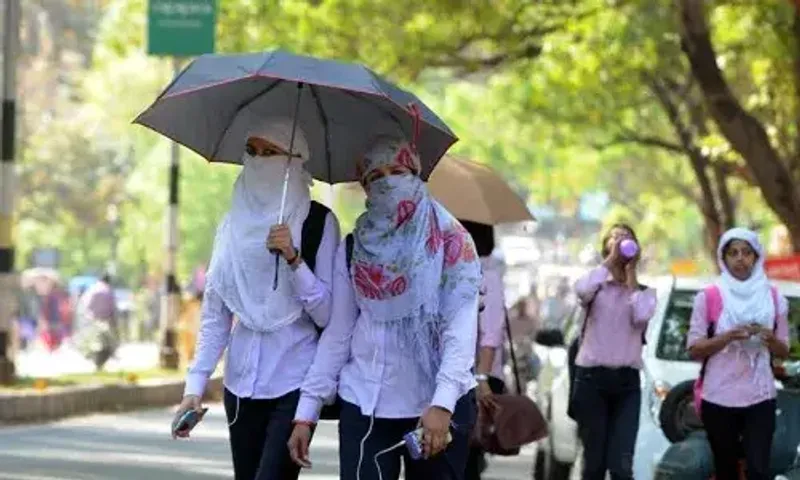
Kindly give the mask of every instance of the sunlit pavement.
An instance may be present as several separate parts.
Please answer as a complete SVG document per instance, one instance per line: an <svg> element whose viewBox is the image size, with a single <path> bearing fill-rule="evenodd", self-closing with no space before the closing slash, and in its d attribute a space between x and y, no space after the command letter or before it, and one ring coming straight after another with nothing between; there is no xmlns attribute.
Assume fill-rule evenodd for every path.
<svg viewBox="0 0 800 480"><path fill-rule="evenodd" d="M192 439L187 441L173 441L168 434L173 409L156 409L117 415L100 415L71 419L49 425L0 427L0 480L113 480L190 480L232 478L227 440L227 428L221 404L213 404L203 422L198 426ZM336 423L324 423L317 431L312 447L313 469L302 474L303 479L338 480ZM526 448L518 458L491 459L490 467L484 476L484 480L527 480L531 478L532 448Z"/></svg>
<svg viewBox="0 0 800 480"><path fill-rule="evenodd" d="M63 375L93 373L95 369L94 364L67 342L63 344L53 352L49 352L38 345L34 345L27 350L19 353L16 358L17 375L29 377L51 377ZM158 366L158 345L154 343L142 343L127 343L120 346L114 357L109 360L104 369L111 372L126 370L148 370Z"/></svg>

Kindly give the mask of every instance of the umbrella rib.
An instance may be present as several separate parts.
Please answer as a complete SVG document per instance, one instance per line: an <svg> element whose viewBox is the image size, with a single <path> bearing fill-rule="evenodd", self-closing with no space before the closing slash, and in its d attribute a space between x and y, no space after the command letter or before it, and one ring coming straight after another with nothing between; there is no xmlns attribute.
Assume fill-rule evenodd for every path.
<svg viewBox="0 0 800 480"><path fill-rule="evenodd" d="M196 62L198 58L195 58L184 68L176 75L170 83L159 95L153 103L153 105L166 96L167 93L178 81Z"/></svg>
<svg viewBox="0 0 800 480"><path fill-rule="evenodd" d="M312 84L310 88L313 97L321 120L323 124L325 140L325 154L326 158L328 179L331 184L333 184L332 167L332 163L330 149L330 140L328 119L322 104L320 96L317 91L316 86Z"/></svg>
<svg viewBox="0 0 800 480"><path fill-rule="evenodd" d="M275 80L273 83L269 84L266 88L239 104L235 110L231 118L228 120L227 125L221 136L216 140L214 147L208 160L213 162L213 158L216 157L219 148L223 140L227 135L230 128L233 124L236 117L240 112L258 98L268 93L274 88L281 83L281 80Z"/></svg>

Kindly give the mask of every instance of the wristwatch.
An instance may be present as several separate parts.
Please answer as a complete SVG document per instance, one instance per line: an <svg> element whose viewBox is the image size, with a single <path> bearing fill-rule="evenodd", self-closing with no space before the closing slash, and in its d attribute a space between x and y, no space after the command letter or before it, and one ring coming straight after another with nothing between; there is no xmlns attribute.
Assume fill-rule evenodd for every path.
<svg viewBox="0 0 800 480"><path fill-rule="evenodd" d="M293 247L295 254L291 259L287 259L287 264L291 266L291 265L295 264L300 257L300 250L295 247Z"/></svg>
<svg viewBox="0 0 800 480"><path fill-rule="evenodd" d="M475 380L479 382L487 382L488 380L488 375L486 374L475 374L474 377Z"/></svg>

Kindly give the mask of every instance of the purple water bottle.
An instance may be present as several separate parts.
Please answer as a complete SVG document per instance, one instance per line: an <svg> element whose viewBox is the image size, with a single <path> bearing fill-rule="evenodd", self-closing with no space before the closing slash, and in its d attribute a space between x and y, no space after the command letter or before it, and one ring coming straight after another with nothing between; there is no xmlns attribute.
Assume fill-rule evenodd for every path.
<svg viewBox="0 0 800 480"><path fill-rule="evenodd" d="M619 246L619 250L622 256L629 259L633 258L638 252L639 248L637 244L634 240L626 238L627 239L622 240Z"/></svg>

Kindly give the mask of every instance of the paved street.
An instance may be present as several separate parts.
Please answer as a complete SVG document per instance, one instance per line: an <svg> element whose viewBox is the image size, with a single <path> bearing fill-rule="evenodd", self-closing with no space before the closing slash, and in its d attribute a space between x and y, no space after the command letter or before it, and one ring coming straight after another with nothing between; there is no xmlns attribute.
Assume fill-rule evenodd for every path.
<svg viewBox="0 0 800 480"><path fill-rule="evenodd" d="M172 409L157 409L117 415L98 415L72 419L48 425L0 427L0 480L176 480L189 479L196 480L232 478L227 442L227 430L221 405L214 404L190 441L173 441L168 434ZM312 446L313 469L300 477L311 480L334 480L338 478L336 424L323 424L319 429ZM527 448L520 457L508 459L494 459L485 480L527 480L531 478L532 448Z"/></svg>

